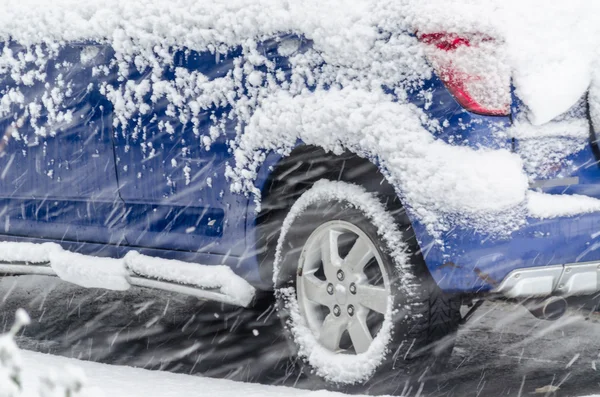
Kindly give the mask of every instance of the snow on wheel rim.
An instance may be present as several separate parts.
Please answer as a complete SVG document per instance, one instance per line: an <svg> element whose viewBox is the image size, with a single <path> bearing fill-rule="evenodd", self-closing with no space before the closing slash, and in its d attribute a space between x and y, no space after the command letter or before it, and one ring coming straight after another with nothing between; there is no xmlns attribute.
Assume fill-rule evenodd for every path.
<svg viewBox="0 0 600 397"><path fill-rule="evenodd" d="M391 295L389 278L381 257L372 240L357 226L345 221L330 221L319 226L308 238L301 253L296 280L299 309L309 327L321 345L333 352L358 354L366 352L383 323ZM340 251L345 253L342 259Z"/></svg>
<svg viewBox="0 0 600 397"><path fill-rule="evenodd" d="M410 305L411 297L417 296L416 278L412 272L406 252L406 245L393 217L388 213L375 195L356 185L339 181L319 180L297 200L290 210L283 223L275 255L273 279L276 287L276 293L285 301L285 305L290 314L289 321L290 329L298 350L298 355L306 360L312 367L317 375L331 382L350 384L361 382L369 379L383 361L388 351L393 329L393 315L400 310L407 312ZM294 287L278 287L278 283L284 241L294 221L309 206L318 202L334 200L341 201L361 211L377 229L378 234L388 250L400 277L398 281L399 287L407 299L404 306L394 306L390 295L384 320L379 331L366 351L358 354L338 354L329 350L319 343L300 311Z"/></svg>

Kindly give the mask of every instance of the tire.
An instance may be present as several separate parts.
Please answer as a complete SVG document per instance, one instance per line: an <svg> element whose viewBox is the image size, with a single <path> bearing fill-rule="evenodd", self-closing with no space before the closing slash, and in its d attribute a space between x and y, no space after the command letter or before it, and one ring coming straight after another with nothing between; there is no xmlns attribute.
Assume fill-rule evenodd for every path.
<svg viewBox="0 0 600 397"><path fill-rule="evenodd" d="M285 216L276 249L273 279L279 315L284 323L297 354L315 375L330 383L343 386L361 383L372 392L386 392L402 390L410 379L417 380L444 365L450 356L454 345L454 336L460 321L460 302L442 293L427 272L410 224L399 225L392 213L376 196L355 184L322 180L302 194Z"/></svg>

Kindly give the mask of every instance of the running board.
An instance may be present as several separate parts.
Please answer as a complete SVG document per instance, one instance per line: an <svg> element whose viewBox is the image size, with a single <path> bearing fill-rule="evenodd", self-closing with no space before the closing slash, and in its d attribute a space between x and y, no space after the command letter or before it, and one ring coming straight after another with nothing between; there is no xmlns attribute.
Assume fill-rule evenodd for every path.
<svg viewBox="0 0 600 397"><path fill-rule="evenodd" d="M135 251L131 251L124 257L119 259L88 256L63 250L60 245L51 243L37 244L0 242L0 274L15 275L32 275L55 276L72 283L88 288L98 288L123 291L133 286L168 291L196 297L200 299L219 302L244 307L249 306L254 297L255 289L245 280L233 272L229 267L221 265L210 266L143 255Z"/></svg>
<svg viewBox="0 0 600 397"><path fill-rule="evenodd" d="M559 265L519 269L512 271L492 292L501 294L509 298L518 298L543 297L552 295L565 296L591 295L600 291L600 262L587 262L575 264Z"/></svg>

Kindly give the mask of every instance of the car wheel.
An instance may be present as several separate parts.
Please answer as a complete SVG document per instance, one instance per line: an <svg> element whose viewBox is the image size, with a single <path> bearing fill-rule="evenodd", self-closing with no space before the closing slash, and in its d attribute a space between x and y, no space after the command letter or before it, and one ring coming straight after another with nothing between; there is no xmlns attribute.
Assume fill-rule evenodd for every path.
<svg viewBox="0 0 600 397"><path fill-rule="evenodd" d="M454 346L453 337L460 321L459 302L443 294L428 274L416 245L411 225L400 225L392 214L378 198L361 187L350 183L321 180L301 195L284 219L275 254L274 276L279 312L298 354L317 376L335 384L347 385L370 382L381 377L417 378L447 360ZM383 382L385 391L399 387L398 383Z"/></svg>

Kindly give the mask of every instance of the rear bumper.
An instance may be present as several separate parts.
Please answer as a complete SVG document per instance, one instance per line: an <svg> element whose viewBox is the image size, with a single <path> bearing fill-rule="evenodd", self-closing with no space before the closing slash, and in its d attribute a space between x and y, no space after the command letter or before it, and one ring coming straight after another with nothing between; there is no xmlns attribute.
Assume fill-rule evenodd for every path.
<svg viewBox="0 0 600 397"><path fill-rule="evenodd" d="M517 269L508 274L498 287L491 292L501 294L508 298L519 298L540 297L552 295L568 296L589 295L600 291L600 261L573 264L548 266L522 269Z"/></svg>

